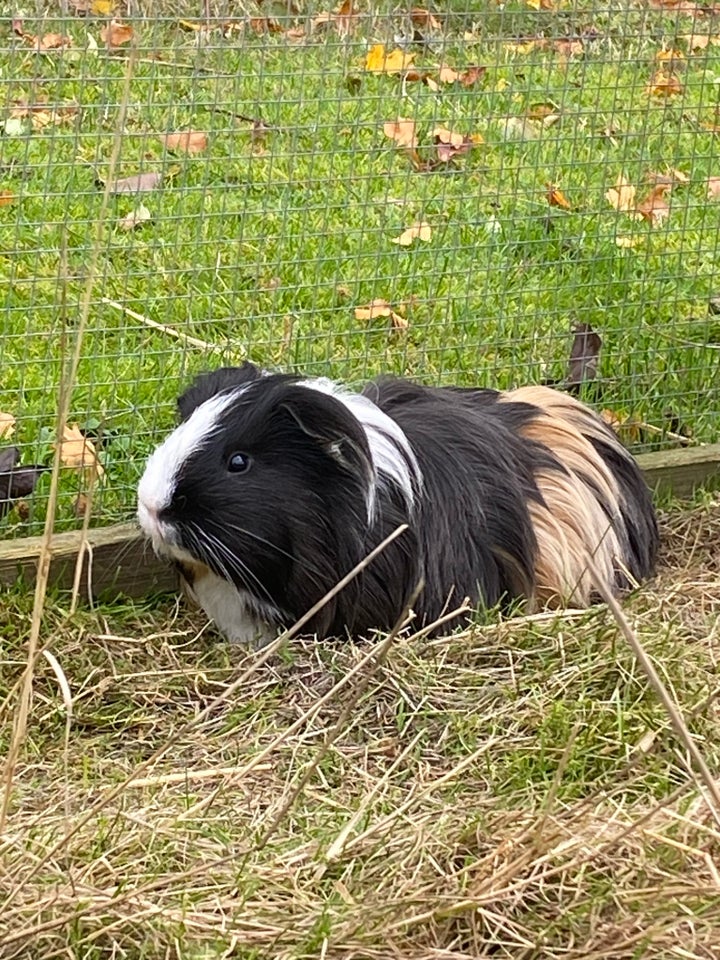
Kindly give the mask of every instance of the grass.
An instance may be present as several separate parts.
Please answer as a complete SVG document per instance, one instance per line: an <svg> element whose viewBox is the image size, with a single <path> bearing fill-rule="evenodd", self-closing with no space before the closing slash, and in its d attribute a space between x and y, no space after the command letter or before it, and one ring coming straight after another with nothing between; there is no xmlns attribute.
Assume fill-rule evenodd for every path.
<svg viewBox="0 0 720 960"><path fill-rule="evenodd" d="M664 715L606 609L486 624L435 642L399 638L382 659L369 646L321 645L298 639L264 664L217 640L200 617L168 601L67 614L59 596L47 607L45 641L70 689L64 696L50 663L39 659L28 740L18 771L7 827L0 841L0 956L12 958L199 957L468 958L698 958L714 957L720 947L720 832ZM711 770L720 764L716 631L720 620L720 500L707 497L692 510L670 511L663 520L665 563L656 578L625 604L635 632L665 677ZM0 743L7 744L12 720L13 685L23 660L31 600L21 595L8 598L0 615L3 652L0 667Z"/></svg>
<svg viewBox="0 0 720 960"><path fill-rule="evenodd" d="M480 18L450 17L430 49L414 48L417 67L488 65L477 86L431 88L361 69L369 41L392 44L403 17L365 16L350 38L319 32L306 42L290 42L284 34L213 34L203 44L175 20L134 22L142 56L134 71L118 176L162 171L163 187L139 198L123 195L112 200L72 412L82 428L101 433L106 480L97 502L95 523L128 516L144 457L174 421L173 400L191 373L211 363L248 357L272 366L340 376L354 383L386 369L431 381L502 385L564 377L573 322L588 322L603 336L599 386L588 398L618 414L660 429L688 430L701 442L717 438L720 325L706 307L716 288L718 205L707 199L707 178L720 173L715 131L720 47L688 50L692 18L618 2L537 12L515 1ZM63 330L71 334L85 279L100 198L96 177L106 176L125 67L124 56L86 50L88 34L98 40L101 20L24 21L28 33L61 32L73 38L71 51L37 54L7 32L0 65L7 102L78 103L80 112L39 130L17 117L0 140L0 187L14 194L14 202L0 209L0 277L5 291L0 408L18 417L17 438L27 461L46 461L50 454ZM381 129L398 115L415 118L424 144L437 123L485 141L445 170L418 174ZM613 210L604 195L622 173L635 185L641 201L651 188L647 175L679 168L690 180L672 189L669 219L655 227ZM675 47L685 52L677 69L684 93L662 98L646 93L660 52ZM353 309L379 297L403 306L409 329L394 332L387 319L356 321ZM39 531L48 483L42 480L28 509L3 521L3 536ZM190 128L207 133L209 149L195 157L172 154L162 146L164 133ZM507 117L521 123L538 104L551 104L561 118L534 136L506 135ZM209 354L146 326L103 302L103 296L213 346ZM69 469L62 482L58 526L77 526L75 502L83 481ZM583 34L583 50L568 59L554 47L527 49L518 40ZM432 240L404 248L390 242L417 218L431 223ZM117 223L143 200L153 221L127 233ZM261 118L273 128L257 143L235 113ZM571 211L548 206L545 183L554 182L573 205ZM632 425L625 438L641 449L664 440ZM713 34L712 17L701 28Z"/></svg>

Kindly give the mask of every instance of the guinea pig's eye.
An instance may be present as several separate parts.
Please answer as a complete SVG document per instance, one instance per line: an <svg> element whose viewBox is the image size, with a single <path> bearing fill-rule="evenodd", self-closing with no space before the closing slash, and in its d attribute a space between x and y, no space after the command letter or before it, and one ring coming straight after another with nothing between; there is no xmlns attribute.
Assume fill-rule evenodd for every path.
<svg viewBox="0 0 720 960"><path fill-rule="evenodd" d="M246 454L239 452L235 452L229 456L227 463L227 468L230 473L244 473L250 468L251 462L250 458Z"/></svg>

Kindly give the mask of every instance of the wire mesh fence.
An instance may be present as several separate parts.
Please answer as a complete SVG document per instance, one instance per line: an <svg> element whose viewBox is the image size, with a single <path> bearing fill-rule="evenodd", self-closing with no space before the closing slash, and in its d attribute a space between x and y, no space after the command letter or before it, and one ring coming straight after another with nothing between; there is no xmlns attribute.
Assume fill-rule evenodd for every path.
<svg viewBox="0 0 720 960"><path fill-rule="evenodd" d="M497 386L547 381L577 391L596 406L635 450L715 440L720 416L720 282L717 275L720 201L720 8L688 0L516 0L500 4L447 3L436 9L349 0L333 8L321 2L117 4L107 0L73 0L5 16L0 71L3 96L0 143L0 270L4 295L0 349L0 479L17 452L22 464L47 464L52 456L61 373L76 334L84 295L90 306L63 445L58 527L77 526L91 485L94 524L129 517L145 456L175 420L174 397L194 371L247 359L275 368L336 376L353 384L381 372L401 373L428 382ZM38 472L4 502L0 538L39 532L47 504L47 474Z"/></svg>

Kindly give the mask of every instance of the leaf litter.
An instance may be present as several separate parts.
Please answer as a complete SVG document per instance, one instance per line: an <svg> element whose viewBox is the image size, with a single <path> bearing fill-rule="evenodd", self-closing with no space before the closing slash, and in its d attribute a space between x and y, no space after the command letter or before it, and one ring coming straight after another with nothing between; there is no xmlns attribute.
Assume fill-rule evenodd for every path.
<svg viewBox="0 0 720 960"><path fill-rule="evenodd" d="M362 307L356 307L354 311L355 319L363 321L370 321L379 318L390 318L395 329L402 330L408 329L408 320L398 312L393 307L387 300L380 298L376 298L367 305Z"/></svg>
<svg viewBox="0 0 720 960"><path fill-rule="evenodd" d="M429 242L432 236L432 230L430 224L425 221L419 221L414 223L403 231L399 236L391 239L392 243L405 247L411 246L416 239L425 242Z"/></svg>

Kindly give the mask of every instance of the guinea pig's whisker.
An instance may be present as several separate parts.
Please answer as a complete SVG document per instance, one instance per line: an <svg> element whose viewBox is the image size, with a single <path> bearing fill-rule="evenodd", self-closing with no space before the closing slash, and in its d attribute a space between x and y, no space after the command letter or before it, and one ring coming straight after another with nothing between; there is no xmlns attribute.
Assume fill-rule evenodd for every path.
<svg viewBox="0 0 720 960"><path fill-rule="evenodd" d="M295 563L299 562L297 557L272 542L253 532L236 524L225 521L223 524L217 523L214 525L219 528L228 527L236 531L269 547L281 555L286 557ZM321 572L316 566L309 567L306 563L304 568L320 576Z"/></svg>
<svg viewBox="0 0 720 960"><path fill-rule="evenodd" d="M230 571L236 574L250 592L258 592L274 605L274 599L259 579L239 557L235 554L218 538L207 530L200 531L210 546L214 548L213 557L225 572L226 577L230 580L234 578L228 575L226 564L222 560L223 556L230 567Z"/></svg>

